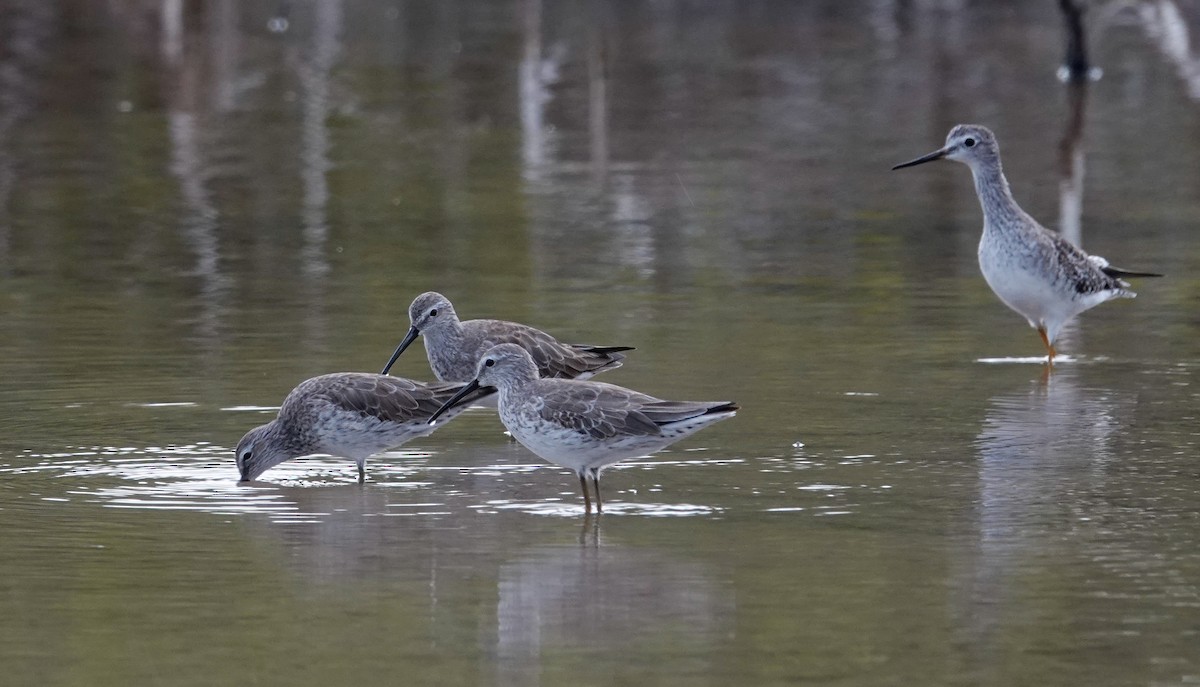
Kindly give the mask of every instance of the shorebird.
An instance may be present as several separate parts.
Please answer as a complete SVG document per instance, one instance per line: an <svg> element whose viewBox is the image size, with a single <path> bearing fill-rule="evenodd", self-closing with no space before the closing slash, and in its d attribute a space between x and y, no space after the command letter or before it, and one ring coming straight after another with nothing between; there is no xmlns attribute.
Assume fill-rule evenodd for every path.
<svg viewBox="0 0 1200 687"><path fill-rule="evenodd" d="M943 148L918 158L895 166L894 170L945 158L966 164L971 170L984 218L983 231L978 250L980 268L989 286L1006 305L1026 318L1039 334L1048 354L1047 363L1052 365L1056 353L1054 342L1063 325L1074 316L1111 299L1136 297L1123 277L1158 277L1163 275L1146 272L1134 272L1113 267L1102 257L1089 255L1056 233L1045 228L1020 208L1014 199L1002 170L999 150L994 134L985 127L977 125L957 125L950 131Z"/></svg>
<svg viewBox="0 0 1200 687"><path fill-rule="evenodd" d="M734 416L739 406L727 401L699 402L662 400L625 388L601 382L539 378L537 367L527 351L515 344L501 344L490 349L479 360L474 379L438 410L429 421L434 422L445 412L453 409L479 387L496 387L499 391L499 413L501 421L516 440L543 459L574 471L578 476L585 503L585 513L592 512L587 482L589 477L594 485L597 513L602 511L599 480L602 469L622 460L653 453L713 423Z"/></svg>
<svg viewBox="0 0 1200 687"><path fill-rule="evenodd" d="M324 453L352 458L357 464L360 483L365 479L365 460L375 453L399 446L412 439L430 434L435 427L428 423L433 414L451 398L463 399L462 385L449 383L423 383L402 378L365 373L335 373L306 379L287 395L275 419L246 433L236 448L236 462L242 482L253 480L271 467L289 459L317 453ZM489 389L471 399L475 400L493 391ZM468 406L464 403L453 410L461 412Z"/></svg>
<svg viewBox="0 0 1200 687"><path fill-rule="evenodd" d="M474 379L478 360L485 351L500 343L515 343L530 352L541 377L587 379L599 373L620 367L625 356L620 353L634 348L617 346L597 346L560 343L550 334L526 325L506 321L482 319L460 321L450 301L437 292L427 292L418 296L409 307L410 328L381 373L386 374L406 348L420 335L424 334L426 351L431 368L440 381L465 383Z"/></svg>

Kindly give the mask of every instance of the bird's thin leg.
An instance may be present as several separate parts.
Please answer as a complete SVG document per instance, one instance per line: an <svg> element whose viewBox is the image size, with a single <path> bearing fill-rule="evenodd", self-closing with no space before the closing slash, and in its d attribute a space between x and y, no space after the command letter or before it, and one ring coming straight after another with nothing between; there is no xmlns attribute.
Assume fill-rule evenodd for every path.
<svg viewBox="0 0 1200 687"><path fill-rule="evenodd" d="M1053 360L1056 354L1056 350L1049 340L1047 333L1044 327L1038 327L1037 330L1045 347L1046 347L1048 354L1047 364L1053 365Z"/></svg>
<svg viewBox="0 0 1200 687"><path fill-rule="evenodd" d="M580 471L579 477L581 488L585 502L585 515L591 513L591 502L587 486L586 475L585 471Z"/></svg>
<svg viewBox="0 0 1200 687"><path fill-rule="evenodd" d="M589 471L591 472L595 493L598 514L602 512L602 501L600 491L599 472L597 468L593 468Z"/></svg>
<svg viewBox="0 0 1200 687"><path fill-rule="evenodd" d="M365 461L357 461L358 473L358 483L363 484L365 480Z"/></svg>

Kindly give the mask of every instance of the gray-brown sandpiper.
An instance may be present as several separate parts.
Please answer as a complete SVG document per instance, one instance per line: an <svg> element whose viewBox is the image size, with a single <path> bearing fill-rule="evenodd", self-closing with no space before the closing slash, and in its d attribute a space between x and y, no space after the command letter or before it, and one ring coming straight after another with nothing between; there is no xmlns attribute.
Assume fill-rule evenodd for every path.
<svg viewBox="0 0 1200 687"><path fill-rule="evenodd" d="M485 351L500 343L516 344L529 351L542 377L588 379L596 374L620 367L624 358L621 352L634 349L622 346L598 346L562 343L546 332L526 325L507 321L483 319L460 321L450 301L437 292L427 292L418 296L409 307L410 328L381 373L386 374L404 351L418 336L423 335L428 359L434 374L442 381L466 383L474 379L478 360Z"/></svg>
<svg viewBox="0 0 1200 687"><path fill-rule="evenodd" d="M602 510L599 480L602 469L622 460L653 453L711 424L734 416L739 406L727 401L701 402L663 400L603 382L540 378L533 360L527 351L515 344L502 344L489 349L478 362L475 378L436 412L430 422L436 421L443 412L455 409L479 387L499 388L499 414L502 422L515 439L541 458L574 471L578 475L585 502L585 513L592 510L587 484L589 477L594 486L597 513Z"/></svg>
<svg viewBox="0 0 1200 687"><path fill-rule="evenodd" d="M436 428L428 422L434 413L452 398L466 400L453 410L460 412L472 401L490 393L492 389L480 389L478 397L475 392L461 393L464 385L451 383L423 383L402 378L365 373L334 373L307 379L294 388L284 400L275 419L246 433L236 448L236 462L242 482L253 480L271 467L289 459L319 453L348 457L357 463L360 483L364 480L366 459L373 454L402 445L412 439L427 435Z"/></svg>

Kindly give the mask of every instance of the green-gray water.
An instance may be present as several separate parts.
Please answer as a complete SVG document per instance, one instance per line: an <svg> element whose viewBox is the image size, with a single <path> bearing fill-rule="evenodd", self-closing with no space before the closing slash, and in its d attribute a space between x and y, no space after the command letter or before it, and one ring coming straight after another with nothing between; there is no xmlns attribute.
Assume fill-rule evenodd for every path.
<svg viewBox="0 0 1200 687"><path fill-rule="evenodd" d="M762 2L137 2L8 0L0 5L0 662L5 685L387 684L506 685L1173 685L1200 682L1200 241L1200 7L1158 1L1088 13L1091 55L1105 75L1074 99L1054 75L1064 50L1056 3ZM573 341L637 346L624 367L602 379L670 398L734 398L743 411L669 450L605 473L606 515L586 523L574 477L508 441L493 413L474 410L430 437L371 460L361 488L351 461L318 456L280 465L251 487L237 485L231 447L303 378L337 370L377 371L407 328L406 305L429 288L448 294L464 317L499 317L530 323ZM1070 327L1059 349L1069 358L1044 380L1037 335L988 291L974 260L981 220L966 168L946 162L894 173L888 167L938 147L950 125L971 120L995 129L1018 202L1049 226L1059 227L1081 185L1083 245L1120 266L1169 274L1134 284L1140 297L1099 306ZM430 378L419 343L398 362L396 375Z"/></svg>

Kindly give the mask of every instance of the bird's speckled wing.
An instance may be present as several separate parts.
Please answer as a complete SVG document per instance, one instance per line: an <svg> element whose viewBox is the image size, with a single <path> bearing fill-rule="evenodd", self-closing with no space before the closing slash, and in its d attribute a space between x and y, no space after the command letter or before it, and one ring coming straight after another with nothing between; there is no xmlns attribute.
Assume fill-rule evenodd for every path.
<svg viewBox="0 0 1200 687"><path fill-rule="evenodd" d="M711 413L737 410L736 406L728 402L666 401L617 386L595 382L565 382L544 380L538 384L543 404L540 414L543 419L598 439L608 438L619 435L637 435L654 436L662 434L662 426Z"/></svg>
<svg viewBox="0 0 1200 687"><path fill-rule="evenodd" d="M315 391L336 406L346 411L377 418L384 421L401 423L413 421L424 422L458 391L462 388L462 384L437 382L428 384L399 377L365 373L338 373L308 380L293 393L301 392L304 386L312 384L317 387ZM464 400L463 404L468 404L490 393L492 389L481 389L478 395Z"/></svg>
<svg viewBox="0 0 1200 687"><path fill-rule="evenodd" d="M1075 292L1081 294L1091 294L1106 291L1122 291L1126 285L1119 280L1105 273L1100 266L1083 251L1058 234L1047 231L1042 235L1055 255L1055 262L1063 278L1073 285Z"/></svg>
<svg viewBox="0 0 1200 687"><path fill-rule="evenodd" d="M538 385L543 404L539 415L545 420L597 439L602 439L620 435L634 435L655 436L661 434L661 429L639 409L647 403L659 400L620 387L592 382L561 383L558 379L558 383Z"/></svg>
<svg viewBox="0 0 1200 687"><path fill-rule="evenodd" d="M473 320L463 324L465 328L469 325L478 342L477 352L481 355L493 346L503 343L514 343L528 350L542 377L572 379L586 372L615 369L625 357L619 352L633 349L629 347L605 347L562 343L547 333L532 327L511 322L492 320Z"/></svg>

